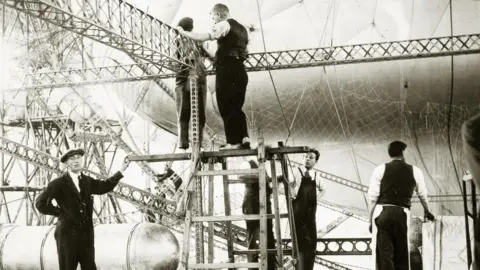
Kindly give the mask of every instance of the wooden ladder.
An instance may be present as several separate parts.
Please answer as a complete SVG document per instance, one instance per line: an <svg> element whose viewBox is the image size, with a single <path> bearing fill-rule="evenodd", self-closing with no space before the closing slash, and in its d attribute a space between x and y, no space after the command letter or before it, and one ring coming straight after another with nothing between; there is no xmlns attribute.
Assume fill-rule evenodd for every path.
<svg viewBox="0 0 480 270"><path fill-rule="evenodd" d="M283 256L285 251L292 255L295 263L297 251L295 233L292 233L293 248L287 251L283 247L280 226L280 218L288 218L291 232L295 232L292 211L281 215L279 211L278 188L278 181L276 176L275 159L270 155L272 180L273 214L267 214L267 187L266 166L267 156L263 138L259 139L259 143L257 151L258 169L228 169L226 159L208 158L208 170L201 170L198 160L194 160L191 174L194 181L190 181L187 189L192 195L186 211L185 226L183 238L182 253L179 269L216 269L255 268L267 270L267 253L277 253L277 269L284 269L284 261ZM244 215L231 215L229 184L243 184L257 179L247 179L229 180L229 175L253 175L258 175L260 207L260 214ZM232 221L243 221L246 220L260 220L260 248L255 250L234 250L234 241L232 235ZM213 263L214 255L214 222L226 222L228 262L222 263ZM223 176L223 189L225 212L225 216L214 216L214 176ZM192 222L196 224L196 264L189 264L189 252ZM267 249L267 219L274 219L276 249ZM202 177L208 177L208 215L202 215ZM235 255L256 254L260 253L259 262L235 262ZM205 263L203 224L208 222L208 263ZM290 196L288 196L288 189L285 184L288 210L292 207ZM282 155L276 158L282 162L282 170L286 176L285 163ZM220 160L222 166L222 170L214 170L214 163Z"/></svg>

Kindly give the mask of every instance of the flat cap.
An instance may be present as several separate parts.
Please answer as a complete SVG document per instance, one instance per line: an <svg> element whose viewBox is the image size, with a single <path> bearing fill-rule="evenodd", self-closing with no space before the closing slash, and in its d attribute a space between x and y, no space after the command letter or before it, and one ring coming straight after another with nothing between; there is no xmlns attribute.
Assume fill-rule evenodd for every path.
<svg viewBox="0 0 480 270"><path fill-rule="evenodd" d="M83 149L79 148L75 149L71 149L69 150L61 156L60 161L63 163L65 163L68 159L69 158L75 155L79 155L83 156L85 153L85 151Z"/></svg>

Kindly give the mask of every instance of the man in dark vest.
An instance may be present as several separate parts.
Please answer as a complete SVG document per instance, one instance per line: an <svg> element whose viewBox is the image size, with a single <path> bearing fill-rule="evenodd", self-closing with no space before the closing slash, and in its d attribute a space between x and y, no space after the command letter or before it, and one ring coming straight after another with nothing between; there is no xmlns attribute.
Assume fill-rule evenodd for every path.
<svg viewBox="0 0 480 270"><path fill-rule="evenodd" d="M175 90L176 94L176 105L178 122L179 128L178 127L179 148L185 150L189 148L189 125L191 114L191 87L189 78L190 70L187 66L183 66L181 70L176 75L176 86ZM199 121L198 134L199 132L199 142L201 145L203 129L205 124L205 110L207 90L207 82L204 63L194 58L188 58L182 60L190 64L195 66L199 69L197 73L198 77L197 79L198 99L198 110L197 110ZM193 19L186 17L179 21L178 26L186 31L191 32L193 28ZM181 37L183 39L178 41L180 47L182 42L185 37Z"/></svg>
<svg viewBox="0 0 480 270"><path fill-rule="evenodd" d="M462 134L464 154L466 158L467 164L473 177L473 180L477 189L480 187L480 115L479 113L465 122L462 127ZM474 236L474 255L473 262L470 269L475 270L480 270L480 222L475 223Z"/></svg>
<svg viewBox="0 0 480 270"><path fill-rule="evenodd" d="M414 191L418 194L421 203L424 209L425 219L432 221L434 217L429 210L427 198L427 192L422 171L418 167L406 163L404 157L403 153L407 146L406 144L400 141L394 141L388 145L388 153L392 160L391 162L378 166L373 170L368 193L370 201L370 230L372 234L372 243L371 243L374 267L371 269L384 270L410 270L410 255L408 237L410 221L410 213L411 201Z"/></svg>
<svg viewBox="0 0 480 270"><path fill-rule="evenodd" d="M240 175L238 179L247 179L253 182L245 183L245 189L242 207L242 211L244 215L260 214L260 191L259 178L258 174L254 174L250 175ZM247 238L247 249L260 249L260 220L246 220ZM273 219L267 219L267 249L275 249L275 239L273 231ZM275 253L269 253L267 259L267 266L268 270L277 268ZM267 214L272 214L272 209L271 199L272 189L269 183L267 186ZM240 169L257 169L258 165L256 161L252 160L243 162ZM259 254L247 254L248 262L258 262ZM267 176L267 181L271 182ZM250 268L254 270L259 268Z"/></svg>
<svg viewBox="0 0 480 270"><path fill-rule="evenodd" d="M216 78L216 97L219 111L224 123L227 145L219 149L221 150L250 148L250 141L247 128L247 121L246 116L242 109L245 101L246 91L248 81L248 77L243 63L247 57L248 32L246 28L230 16L228 7L223 4L216 4L211 11L211 16L215 23L210 33L199 33L187 32L182 27L178 27L178 31L183 35L197 41L217 40L218 47L215 56Z"/></svg>
<svg viewBox="0 0 480 270"><path fill-rule="evenodd" d="M296 269L313 270L315 261L315 255L317 244L316 214L317 208L317 199L323 196L325 192L325 188L321 179L317 172L312 170L319 160L320 154L318 150L313 149L308 153L306 153L304 166L294 168L292 173L293 177L293 181L289 183L292 201L296 235L299 251L299 261L296 265Z"/></svg>
<svg viewBox="0 0 480 270"><path fill-rule="evenodd" d="M68 168L68 172L50 182L47 187L37 198L35 205L39 212L45 215L51 215L58 218L54 235L56 242L60 270L76 270L79 262L82 270L96 270L95 260L94 237L94 231L92 218L93 208L93 194L99 195L107 193L113 190L123 176L122 174L128 166L129 162L125 162L120 170L112 176L103 181L97 180L89 176L82 174L84 149L71 149L64 154L60 159L62 163L66 163ZM57 207L52 204L52 200L56 200Z"/></svg>

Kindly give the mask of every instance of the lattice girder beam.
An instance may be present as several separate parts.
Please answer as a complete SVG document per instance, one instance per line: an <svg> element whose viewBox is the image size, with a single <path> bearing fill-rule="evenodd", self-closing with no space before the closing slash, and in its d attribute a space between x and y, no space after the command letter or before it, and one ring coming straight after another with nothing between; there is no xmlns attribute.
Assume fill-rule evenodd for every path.
<svg viewBox="0 0 480 270"><path fill-rule="evenodd" d="M252 53L244 63L247 71L259 71L346 64L423 58L480 53L480 34L471 34L449 37L439 37L398 41L364 44L339 46L260 53ZM100 67L92 69L74 69L32 74L25 75L25 81L31 83L24 85L13 85L7 88L11 90L38 88L73 86L106 83L123 82L143 80L172 78L176 74L158 65L158 63L139 63L137 64ZM206 59L207 74L211 75L215 73L212 63L212 59Z"/></svg>
<svg viewBox="0 0 480 270"><path fill-rule="evenodd" d="M316 255L371 255L372 251L370 247L371 242L371 238L318 238L317 241L317 248ZM291 239L282 239L283 244L286 249L291 244Z"/></svg>
<svg viewBox="0 0 480 270"><path fill-rule="evenodd" d="M200 51L196 42L185 39L180 45L176 42L182 37L175 29L122 0L42 0L31 1L23 0L5 0L1 3L18 11L26 13L45 21L106 45L134 55L143 61L157 64L163 69L177 71L181 68L181 64L193 67L185 59L189 57L195 57L200 55ZM30 3L26 9L24 3Z"/></svg>

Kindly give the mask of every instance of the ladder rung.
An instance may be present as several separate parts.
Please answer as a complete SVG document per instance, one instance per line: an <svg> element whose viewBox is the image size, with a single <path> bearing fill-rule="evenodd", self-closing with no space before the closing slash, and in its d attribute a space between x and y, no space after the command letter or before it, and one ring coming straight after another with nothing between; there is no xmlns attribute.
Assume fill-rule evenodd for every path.
<svg viewBox="0 0 480 270"><path fill-rule="evenodd" d="M209 264L188 264L188 268L191 269L216 269L235 268L235 269L242 268L259 268L261 265L261 263L211 263Z"/></svg>
<svg viewBox="0 0 480 270"><path fill-rule="evenodd" d="M261 219L259 214L254 214L252 215L242 215L222 216L201 216L193 217L192 220L194 222L203 222L222 221L231 221L252 220L257 220ZM272 219L276 216L273 214L267 214L267 219ZM286 213L282 213L284 214L280 214L280 218L287 218L288 214Z"/></svg>
<svg viewBox="0 0 480 270"><path fill-rule="evenodd" d="M238 175L253 174L257 175L259 174L259 170L257 169L234 169L230 170L223 170L203 171L199 171L195 174L198 176L211 176L230 175Z"/></svg>
<svg viewBox="0 0 480 270"><path fill-rule="evenodd" d="M234 254L237 255L243 255L254 254L258 254L262 251L259 249L251 249L249 250L234 250ZM292 250L290 249L282 249L282 253L285 255L290 255L292 252ZM277 251L277 249L267 249L267 252L270 253L276 253Z"/></svg>

